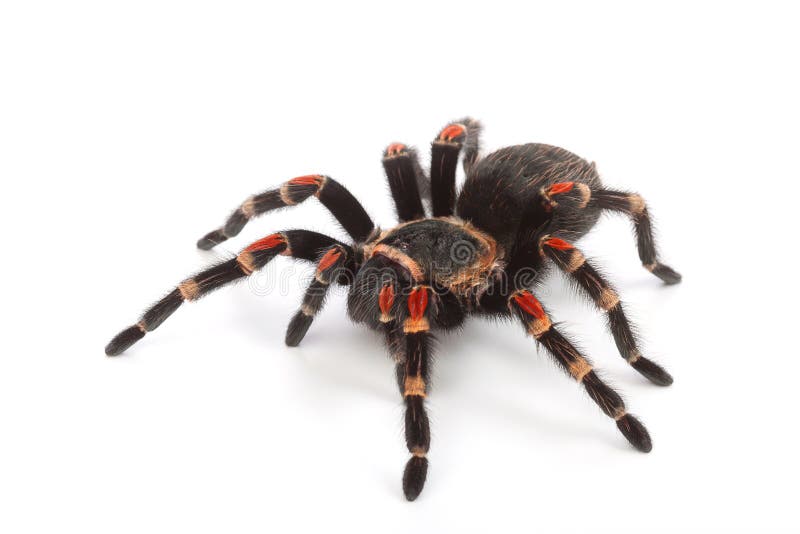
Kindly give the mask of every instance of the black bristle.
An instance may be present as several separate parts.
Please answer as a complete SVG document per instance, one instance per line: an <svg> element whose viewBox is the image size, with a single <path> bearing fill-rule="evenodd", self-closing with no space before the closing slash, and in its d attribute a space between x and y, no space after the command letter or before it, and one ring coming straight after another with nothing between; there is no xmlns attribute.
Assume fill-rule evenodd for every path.
<svg viewBox="0 0 800 534"><path fill-rule="evenodd" d="M621 432L631 444L638 450L642 452L649 453L652 449L652 443L648 431L640 421L630 414L626 414L617 421L617 426Z"/></svg>
<svg viewBox="0 0 800 534"><path fill-rule="evenodd" d="M403 489L405 496L408 501L414 501L420 494L424 486L426 479L428 467L428 460L424 457L413 456L408 461L405 468L402 481L403 485Z"/></svg>
<svg viewBox="0 0 800 534"><path fill-rule="evenodd" d="M107 356L115 356L120 354L126 350L136 342L144 337L145 333L138 325L134 325L118 333L108 344L105 348L105 352Z"/></svg>

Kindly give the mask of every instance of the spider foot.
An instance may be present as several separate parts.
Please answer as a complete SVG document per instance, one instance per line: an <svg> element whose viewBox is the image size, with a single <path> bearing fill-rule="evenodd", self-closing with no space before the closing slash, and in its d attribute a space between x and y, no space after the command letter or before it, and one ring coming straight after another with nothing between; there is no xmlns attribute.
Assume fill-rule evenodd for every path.
<svg viewBox="0 0 800 534"><path fill-rule="evenodd" d="M405 496L408 501L413 501L418 497L422 490L426 480L428 465L428 460L423 456L415 456L410 458L405 467L403 478L403 489Z"/></svg>
<svg viewBox="0 0 800 534"><path fill-rule="evenodd" d="M640 357L633 361L632 360L631 366L637 371L654 384L661 386L670 386L673 382L673 378L666 370L656 363L644 357Z"/></svg>
<svg viewBox="0 0 800 534"><path fill-rule="evenodd" d="M672 285L681 282L682 276L672 268L659 262L648 265L644 267L668 285Z"/></svg>
<svg viewBox="0 0 800 534"><path fill-rule="evenodd" d="M135 343L144 337L146 331L138 324L130 327L117 334L108 344L105 348L105 354L108 356L116 356L122 353Z"/></svg>
<svg viewBox="0 0 800 534"><path fill-rule="evenodd" d="M218 244L223 242L228 239L222 231L218 229L209 233L197 241L197 247L202 250L210 250Z"/></svg>
<svg viewBox="0 0 800 534"><path fill-rule="evenodd" d="M286 345L290 347L294 347L298 346L306 334L313 321L313 316L305 314L302 310L299 310L292 319L287 329L285 340Z"/></svg>
<svg viewBox="0 0 800 534"><path fill-rule="evenodd" d="M649 453L652 449L652 443L648 432L644 425L637 419L633 416L629 414L625 414L616 421L617 426L620 431L633 446L638 450L642 452Z"/></svg>

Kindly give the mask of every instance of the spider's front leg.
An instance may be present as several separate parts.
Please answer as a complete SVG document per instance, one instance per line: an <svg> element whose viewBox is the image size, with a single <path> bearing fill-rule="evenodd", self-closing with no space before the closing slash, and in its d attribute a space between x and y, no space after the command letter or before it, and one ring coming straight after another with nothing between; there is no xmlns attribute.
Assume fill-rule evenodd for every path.
<svg viewBox="0 0 800 534"><path fill-rule="evenodd" d="M470 118L465 118L444 127L432 144L430 177L431 183L432 208L434 217L449 216L453 214L456 200L456 171L459 156L463 148L464 153L463 164L466 173L477 160L479 149L479 135L481 128L480 122Z"/></svg>
<svg viewBox="0 0 800 534"><path fill-rule="evenodd" d="M424 184L427 180L419 162L418 155L415 150L401 143L392 143L386 149L383 156L383 164L395 206L396 213L399 221L404 222L425 218L425 212L422 204L420 186Z"/></svg>
<svg viewBox="0 0 800 534"><path fill-rule="evenodd" d="M185 302L195 301L217 289L232 284L249 276L263 268L279 254L308 261L315 261L319 256L320 251L337 247L346 252L347 257L352 257L351 248L326 235L304 230L288 230L267 236L251 244L233 258L210 267L186 279L160 300L144 312L139 321L116 335L108 344L104 350L109 357L119 355L150 332L157 328Z"/></svg>
<svg viewBox="0 0 800 534"><path fill-rule="evenodd" d="M424 405L429 379L432 336L430 332L429 314L431 294L431 288L426 286L414 286L405 299L395 299L395 289L393 283L387 283L381 291L379 298L382 322L387 324L390 347L397 362L397 380L406 405L405 420L405 440L411 456L406 465L402 481L404 494L409 501L415 500L421 492L426 480L428 465L427 454L430 444L430 434L429 421Z"/></svg>

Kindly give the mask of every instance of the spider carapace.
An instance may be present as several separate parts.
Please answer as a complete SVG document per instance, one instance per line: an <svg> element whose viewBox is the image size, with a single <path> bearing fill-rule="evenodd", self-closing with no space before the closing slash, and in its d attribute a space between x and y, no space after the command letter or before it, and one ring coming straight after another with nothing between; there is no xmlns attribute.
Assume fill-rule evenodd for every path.
<svg viewBox="0 0 800 534"><path fill-rule="evenodd" d="M619 395L600 379L589 360L556 328L534 292L551 265L560 270L606 315L608 327L623 358L637 371L656 385L670 385L672 376L641 353L617 292L573 243L593 227L603 210L629 216L634 226L640 260L646 269L669 285L680 281L680 275L658 260L647 206L640 195L604 188L594 165L564 149L542 144L516 145L479 157L479 122L468 118L446 125L432 142L430 174L425 173L413 148L394 142L384 151L383 164L400 223L385 232L376 227L360 203L336 180L319 174L298 177L247 199L221 226L198 241L198 247L207 250L239 233L248 221L271 210L295 205L314 195L333 215L352 238L348 244L315 232L294 229L273 233L247 246L237 256L187 278L108 344L105 354L118 355L158 326L185 301L193 301L218 288L244 278L261 269L279 254L316 263L316 270L299 309L288 325L286 344L298 346L321 309L331 283L349 285L348 316L381 333L396 364L397 381L406 406L405 437L410 455L401 480L406 498L413 501L421 493L427 474L430 433L425 404L429 381L432 332L457 328L472 314L505 318L518 322L588 394L636 449L648 453L652 446L648 431L627 409ZM460 158L467 178L456 196L456 170Z"/></svg>

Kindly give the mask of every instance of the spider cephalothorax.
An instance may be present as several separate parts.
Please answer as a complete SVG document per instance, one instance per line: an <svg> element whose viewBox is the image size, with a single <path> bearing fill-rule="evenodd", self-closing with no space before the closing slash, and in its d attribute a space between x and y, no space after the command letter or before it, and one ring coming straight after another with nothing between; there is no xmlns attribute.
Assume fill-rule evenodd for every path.
<svg viewBox="0 0 800 534"><path fill-rule="evenodd" d="M628 412L620 396L597 376L591 363L556 329L541 303L532 293L552 264L569 276L607 317L610 331L623 358L649 381L664 386L673 383L669 373L642 355L617 293L573 243L592 228L603 210L627 214L634 223L640 260L645 268L669 284L680 282L680 275L658 260L647 207L641 196L604 188L594 165L561 148L540 144L526 144L504 148L478 159L479 123L469 118L447 125L432 143L430 175L425 175L415 151L400 143L391 143L384 153L383 162L400 224L387 230L377 229L360 203L334 179L319 174L302 176L247 199L220 229L212 231L197 243L205 251L238 234L250 219L269 211L296 204L314 195L328 208L351 237L351 245L307 230L288 230L271 234L247 246L236 257L191 276L144 313L137 323L121 332L106 346L107 355L118 355L159 325L181 305L263 268L278 254L316 263L316 274L287 330L286 344L299 345L323 304L331 283L348 285L348 316L382 334L396 363L398 385L406 403L406 440L410 455L403 477L403 490L409 501L418 497L427 476L430 430L424 400L428 392L432 331L457 328L469 314L515 319L585 390L637 450L650 452L652 444L646 428ZM467 178L457 197L456 169L461 156Z"/></svg>

